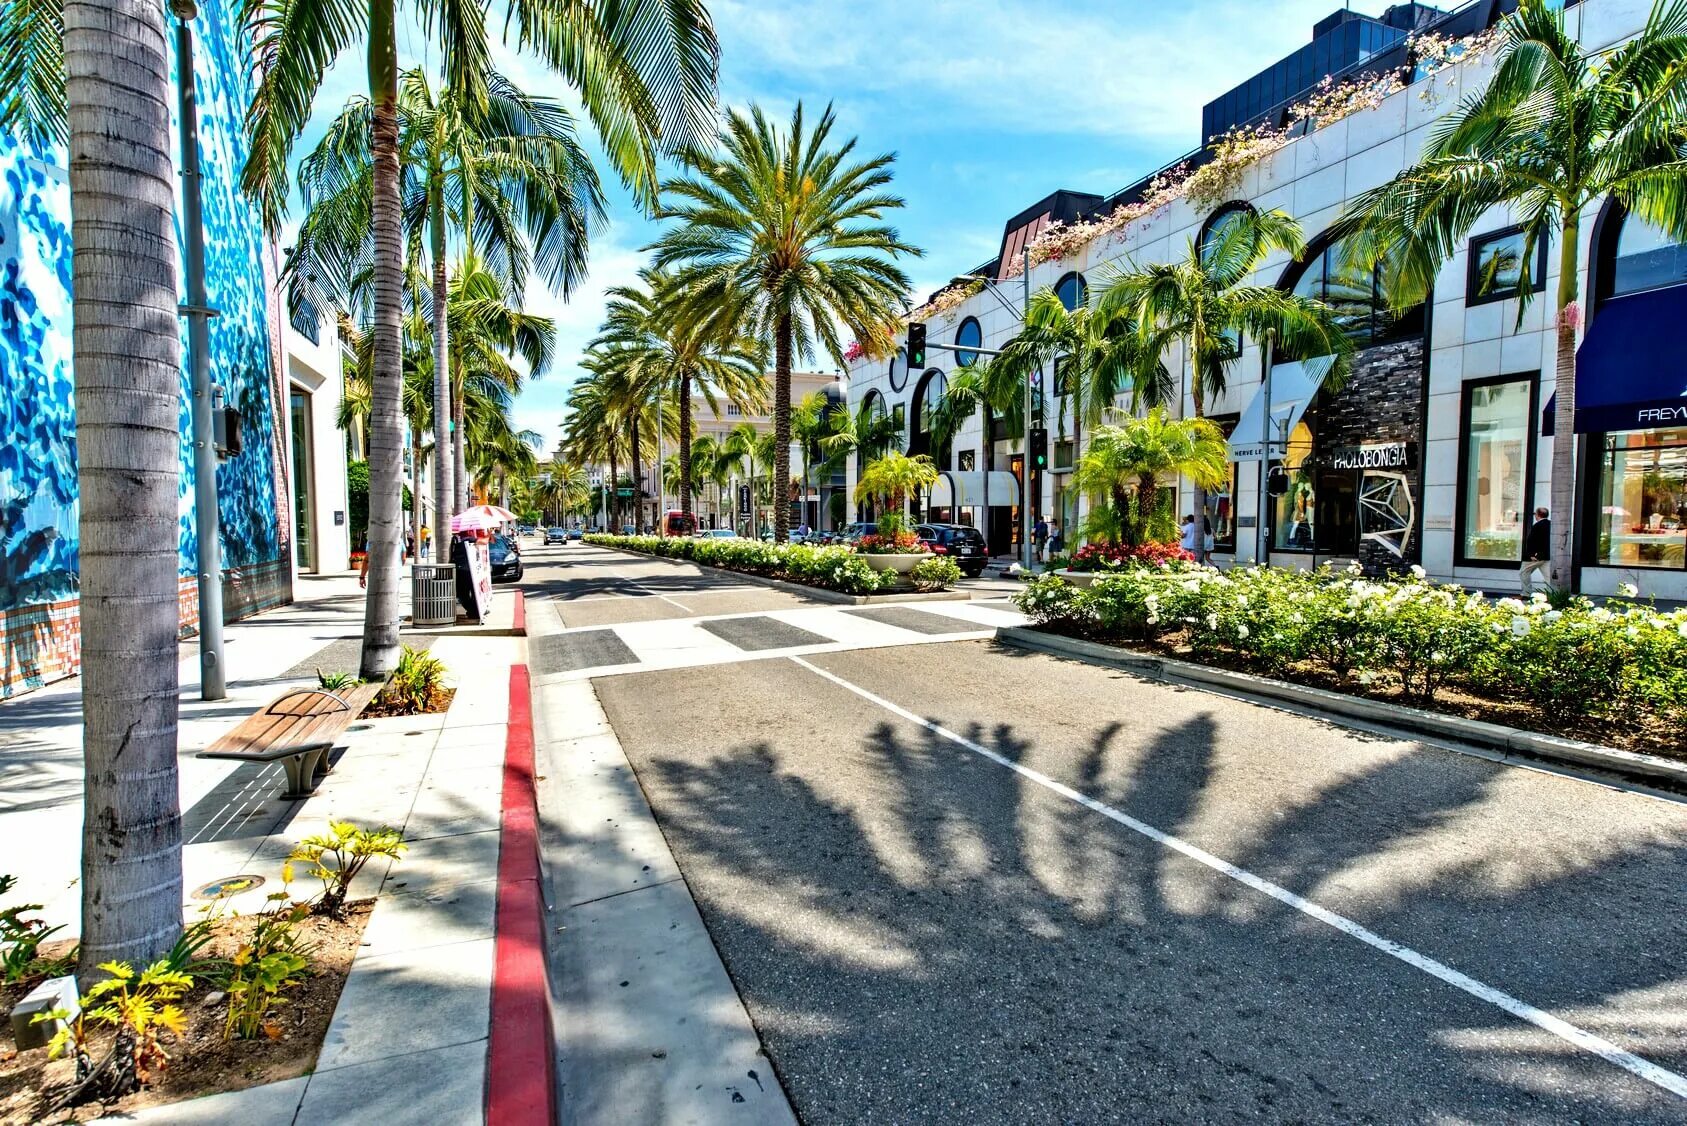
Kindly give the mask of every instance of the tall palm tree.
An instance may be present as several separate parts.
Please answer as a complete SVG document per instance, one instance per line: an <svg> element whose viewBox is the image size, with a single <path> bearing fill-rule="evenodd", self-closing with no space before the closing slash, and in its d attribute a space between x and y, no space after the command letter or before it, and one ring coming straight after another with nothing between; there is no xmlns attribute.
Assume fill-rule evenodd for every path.
<svg viewBox="0 0 1687 1126"><path fill-rule="evenodd" d="M1139 402L1161 402L1175 394L1175 385L1159 354L1146 347L1134 321L1123 310L1082 307L1068 310L1053 289L1043 289L1032 296L1021 328L979 375L995 384L994 390L1018 392L1039 371L1054 371L1058 429L1064 436L1067 407L1072 417L1074 446L1079 445L1081 424L1097 425L1123 393L1130 392L1133 411Z"/></svg>
<svg viewBox="0 0 1687 1126"><path fill-rule="evenodd" d="M1090 445L1075 467L1073 486L1098 501L1111 503L1115 520L1109 522L1119 540L1135 542L1153 537L1159 506L1160 477L1181 474L1205 489L1218 486L1228 473L1228 446L1219 427L1205 418L1173 419L1164 406L1155 406L1142 416L1125 416L1119 423L1100 426L1092 432ZM1136 510L1133 518L1127 492L1135 486Z"/></svg>
<svg viewBox="0 0 1687 1126"><path fill-rule="evenodd" d="M802 523L807 523L807 498L811 480L810 458L819 453L818 444L829 428L831 416L834 412L832 402L820 392L810 392L791 411L790 427L792 439L797 446L800 460L799 497L803 512ZM820 514L817 510L815 528L820 525Z"/></svg>
<svg viewBox="0 0 1687 1126"><path fill-rule="evenodd" d="M657 385L671 389L677 405L680 509L689 514L692 507L691 441L693 434L692 393L700 394L718 419L722 398L744 410L765 410L765 382L761 351L755 340L740 333L734 323L720 318L701 318L688 306L686 294L667 271L648 268L639 272L640 285L612 287L607 293L606 317L598 337L587 347L619 353Z"/></svg>
<svg viewBox="0 0 1687 1126"><path fill-rule="evenodd" d="M402 211L407 245L427 244L432 266L430 318L434 344L436 526L447 527L455 499L447 325L439 315L448 301L447 229L456 228L466 256L487 266L516 293L524 288L530 265L537 264L544 282L566 295L585 271L589 225L603 216L603 195L594 169L577 140L572 117L558 102L528 95L498 73L488 71L484 105L474 106L455 89L433 90L424 71L411 69L400 76L398 105ZM373 173L369 146L370 102L355 96L330 124L322 140L300 163L299 184L307 212L286 271L292 305L350 307L354 264L369 262L370 229L367 220Z"/></svg>
<svg viewBox="0 0 1687 1126"><path fill-rule="evenodd" d="M339 3L322 0L244 0L243 20L261 76L248 112L249 155L243 178L272 232L280 226L290 189L288 168L292 147L305 128L324 74L341 52L366 46L370 125L373 326L376 358L371 413L370 559L362 672L373 679L390 673L398 654L400 409L403 246L400 187L397 0ZM534 0L510 6L503 27L523 47L535 52L574 88L623 178L647 201L654 197L656 146L689 147L706 134L719 52L703 0L664 0L616 5ZM488 102L490 46L484 7L416 0L440 55L447 85L474 108Z"/></svg>
<svg viewBox="0 0 1687 1126"><path fill-rule="evenodd" d="M880 219L904 202L888 192L893 155L854 160L855 139L833 146L829 139L836 120L829 106L810 132L799 102L786 131L775 126L753 105L749 115L729 110L717 151L693 147L684 154L685 173L663 183L661 216L675 221L653 245L657 268L676 267L690 306L701 315L718 316L772 347L775 361L774 425L777 480L789 480L791 374L795 358L811 359L821 351L844 367L838 327L888 353L909 281L894 259L920 253ZM775 510L775 540L783 543L789 532L789 506L781 504Z"/></svg>
<svg viewBox="0 0 1687 1126"><path fill-rule="evenodd" d="M611 499L606 514L612 526L620 526L619 484L621 460L626 454L625 440L618 407L608 383L596 367L596 357L586 356L581 363L584 373L570 389L567 418L564 423L563 447L570 458L582 464L607 465L609 470L607 485Z"/></svg>
<svg viewBox="0 0 1687 1126"><path fill-rule="evenodd" d="M1587 53L1566 29L1564 11L1541 0L1525 0L1502 23L1493 77L1485 89L1464 99L1457 112L1435 127L1419 163L1353 201L1342 229L1353 232L1367 261L1382 264L1389 301L1408 307L1427 296L1442 265L1463 245L1472 228L1492 208L1508 204L1524 230L1517 291L1520 318L1538 280L1530 275L1536 247L1556 239L1559 261L1556 297L1556 414L1550 473L1552 523L1551 568L1555 584L1568 588L1573 575L1574 421L1582 216L1586 210L1608 195L1677 241L1687 241L1687 162L1680 141L1687 122L1687 2L1657 0L1641 34L1615 49Z"/></svg>
<svg viewBox="0 0 1687 1126"><path fill-rule="evenodd" d="M1239 357L1242 334L1265 340L1272 333L1279 353L1297 358L1335 357L1323 385L1338 390L1348 376L1353 348L1336 311L1322 301L1267 286L1245 284L1273 250L1299 256L1305 243L1298 224L1283 211L1246 211L1222 226L1204 243L1192 237L1179 261L1141 266L1131 263L1106 275L1094 304L1098 315L1122 314L1136 323L1143 339L1142 357L1157 362L1173 344L1181 347L1189 378L1189 393L1195 418L1204 418L1207 405L1227 388L1229 368ZM1144 398L1151 403L1165 403L1165 390L1177 391L1168 381L1144 383ZM1205 517L1206 487L1195 480L1195 510Z"/></svg>
<svg viewBox="0 0 1687 1126"><path fill-rule="evenodd" d="M163 7L147 0L70 0L63 14L72 234L73 340L78 467L84 782L81 897L80 972L86 984L102 961L145 963L169 949L181 932L182 872L177 750L177 507L180 383L173 167L170 149L171 84Z"/></svg>
<svg viewBox="0 0 1687 1126"><path fill-rule="evenodd" d="M755 512L758 496L756 490L757 444L759 436L754 424L742 422L733 427L725 436L717 456L717 463L731 466L734 473L746 471L751 499L750 536L758 535L755 518Z"/></svg>

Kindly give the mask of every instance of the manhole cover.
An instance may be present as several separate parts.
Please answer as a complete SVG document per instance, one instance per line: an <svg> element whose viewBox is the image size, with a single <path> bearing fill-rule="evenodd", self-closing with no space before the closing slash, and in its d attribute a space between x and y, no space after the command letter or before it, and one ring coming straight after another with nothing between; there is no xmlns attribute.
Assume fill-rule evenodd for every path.
<svg viewBox="0 0 1687 1126"><path fill-rule="evenodd" d="M220 878L202 885L191 893L192 898L200 900L215 900L229 897L249 891L264 885L265 877L257 875L246 874Z"/></svg>

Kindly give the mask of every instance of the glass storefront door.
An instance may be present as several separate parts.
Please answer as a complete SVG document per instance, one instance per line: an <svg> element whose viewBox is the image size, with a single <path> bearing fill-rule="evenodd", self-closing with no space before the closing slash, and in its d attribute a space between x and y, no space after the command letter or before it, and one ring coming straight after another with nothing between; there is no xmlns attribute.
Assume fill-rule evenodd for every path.
<svg viewBox="0 0 1687 1126"><path fill-rule="evenodd" d="M293 524L296 564L300 571L316 571L313 532L311 433L311 406L308 395L294 388L290 393L290 409L294 505Z"/></svg>

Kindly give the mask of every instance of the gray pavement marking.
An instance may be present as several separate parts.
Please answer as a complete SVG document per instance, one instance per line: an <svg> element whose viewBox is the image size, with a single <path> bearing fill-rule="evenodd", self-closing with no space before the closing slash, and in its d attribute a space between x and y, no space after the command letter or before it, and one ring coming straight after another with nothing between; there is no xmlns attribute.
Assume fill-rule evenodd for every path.
<svg viewBox="0 0 1687 1126"><path fill-rule="evenodd" d="M769 617L752 616L709 620L699 623L703 629L741 649L749 651L773 650L831 643L833 639Z"/></svg>
<svg viewBox="0 0 1687 1126"><path fill-rule="evenodd" d="M1592 1033L1462 973L1433 958L1375 933L1358 923L1176 837L1021 764L798 657L791 657L792 662L901 718L970 751L1202 865L1325 924L1361 942L1602 1059L1679 1098L1687 1100L1687 1077L1667 1070Z"/></svg>
<svg viewBox="0 0 1687 1126"><path fill-rule="evenodd" d="M603 628L529 638L529 660L536 676L570 672L587 668L638 663L639 659L612 629Z"/></svg>
<svg viewBox="0 0 1687 1126"><path fill-rule="evenodd" d="M867 608L845 609L844 613L925 635L940 635L964 633L977 633L991 628L977 622L969 621L935 612L903 606L888 606Z"/></svg>

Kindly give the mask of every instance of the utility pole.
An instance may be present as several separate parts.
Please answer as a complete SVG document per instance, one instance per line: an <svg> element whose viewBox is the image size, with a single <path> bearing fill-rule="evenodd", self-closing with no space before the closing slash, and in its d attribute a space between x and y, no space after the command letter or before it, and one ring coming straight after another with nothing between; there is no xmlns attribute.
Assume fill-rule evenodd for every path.
<svg viewBox="0 0 1687 1126"><path fill-rule="evenodd" d="M178 310L188 321L193 453L194 458L200 670L202 700L226 699L226 681L220 555L220 527L216 481L217 461L213 417L213 392L209 370L208 321L217 312L209 307L205 284L205 256L192 32L189 22L198 15L194 0L172 0L171 8L178 21L176 30L183 194L186 303Z"/></svg>
<svg viewBox="0 0 1687 1126"><path fill-rule="evenodd" d="M1032 504L1031 485L1032 472L1030 452L1030 433L1034 423L1032 412L1033 402L1033 382L1040 370L1027 380L1024 391L1024 430L1022 467L1021 530L1023 568L1029 574L1033 566L1032 522L1031 513ZM1031 293L1030 282L1029 239L1022 252L1023 256L1022 283L1023 289L1021 319L1028 314Z"/></svg>

